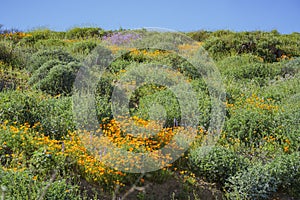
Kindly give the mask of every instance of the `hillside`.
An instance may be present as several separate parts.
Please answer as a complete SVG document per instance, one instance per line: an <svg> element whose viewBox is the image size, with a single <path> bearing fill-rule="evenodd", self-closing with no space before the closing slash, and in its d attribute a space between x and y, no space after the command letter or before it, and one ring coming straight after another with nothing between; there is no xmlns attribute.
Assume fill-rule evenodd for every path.
<svg viewBox="0 0 300 200"><path fill-rule="evenodd" d="M28 32L0 29L0 193L4 199L193 199L299 199L300 167L300 33L281 34L276 31L235 32L224 30L212 32L204 30L184 33L154 32L147 30L105 30L95 27L74 28L64 32L41 29Z"/></svg>

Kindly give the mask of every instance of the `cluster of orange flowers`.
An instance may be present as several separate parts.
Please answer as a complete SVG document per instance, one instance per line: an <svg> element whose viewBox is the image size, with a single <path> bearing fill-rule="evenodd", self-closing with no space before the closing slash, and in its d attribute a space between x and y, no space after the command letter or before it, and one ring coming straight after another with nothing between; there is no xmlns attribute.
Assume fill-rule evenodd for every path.
<svg viewBox="0 0 300 200"><path fill-rule="evenodd" d="M121 168L126 171L133 169L137 169L137 171L142 171L145 161L141 156L142 153L148 158L147 163L153 165L160 166L156 168L170 167L174 156L178 156L176 153L184 151L184 147L181 143L187 142L188 143L192 142L196 134L196 130L192 130L192 128L177 127L169 128L163 128L158 122L144 120L134 116L135 117L121 117L117 120L113 119L112 120L104 119L99 129L93 132L83 131L79 131L79 136L83 144L87 145L87 148L93 151L95 157L103 163L117 170ZM162 150L165 148L169 150L167 154ZM171 154L175 152L176 155Z"/></svg>
<svg viewBox="0 0 300 200"><path fill-rule="evenodd" d="M199 49L199 47L203 45L203 42L194 42L191 44L184 44L178 45L178 49L183 52L187 52L189 53L193 51L195 51Z"/></svg>
<svg viewBox="0 0 300 200"><path fill-rule="evenodd" d="M131 55L136 56L143 56L147 58L155 58L159 56L164 56L169 54L169 52L163 51L162 50L148 51L144 49L143 50L133 49L132 49L130 53Z"/></svg>
<svg viewBox="0 0 300 200"><path fill-rule="evenodd" d="M100 182L103 184L110 185L117 180L120 186L124 185L119 179L127 174L112 169L104 166L104 164L95 158L86 148L81 141L77 134L70 132L68 136L64 139L60 140L52 139L48 136L46 136L41 133L36 132L31 129L28 123L20 126L14 125L7 125L8 121L6 121L0 125L0 131L5 131L6 134L9 134L9 139L0 143L0 152L4 150L9 143L16 143L13 145L18 145L18 150L6 155L6 157L11 157L12 159L9 166L2 166L3 170L23 171L27 169L26 158L23 154L27 154L29 149L37 150L42 148L45 152L45 154L50 155L56 160L66 160L67 157L70 162L74 162L78 167L83 175L90 181Z"/></svg>
<svg viewBox="0 0 300 200"><path fill-rule="evenodd" d="M176 132L177 131L173 131L173 128L163 128L153 121L149 121L138 118L134 116L134 117L126 119L125 118L120 122L113 119L108 123L102 124L101 127L105 136L112 142L116 144L119 148L126 145L129 151L137 151L142 152L147 151L151 152L159 149L163 146L168 144L171 140ZM129 132L136 132L136 130L133 130L132 126L139 127L144 127L143 132L133 134ZM153 135L153 132L157 132L157 134Z"/></svg>
<svg viewBox="0 0 300 200"><path fill-rule="evenodd" d="M24 171L27 167L27 162L25 154L41 149L48 155L51 155L55 160L65 162L66 160L75 164L87 180L97 182L109 186L116 184L123 187L126 173L122 172L125 169L118 169L119 163L126 161L127 171L131 168L141 168L144 166L137 166L137 163L141 163L144 161L136 159L133 154L137 153L150 153L150 162L155 164L158 161L158 166L165 167L171 166L170 161L174 159L171 154L164 154L160 149L167 145L171 150L182 150L182 146L177 142L187 140L188 137L192 142L194 135L191 134L192 130L186 128L186 130L182 127L164 128L156 122L144 120L136 117L132 117L121 120L104 120L99 129L94 132L83 130L79 130L75 132L71 132L64 138L60 140L53 139L33 130L28 123L21 126L16 125L8 125L8 120L0 125L0 131L5 137L0 138L0 152L4 149L6 145L14 145L15 151L6 156L14 159L2 169L6 170L12 169L15 171ZM111 149L101 154L95 153L97 149L106 148ZM101 132L101 137L92 137L90 135ZM123 152L133 153L128 158ZM111 165L112 160L116 165ZM34 127L40 127L37 123ZM133 135L134 130L138 132ZM137 126L137 130L133 128ZM113 151L111 147L114 147Z"/></svg>
<svg viewBox="0 0 300 200"><path fill-rule="evenodd" d="M241 107L245 108L250 109L256 108L267 111L273 111L275 112L279 110L279 109L278 105L275 105L275 100L271 99L272 98L265 99L256 95L257 94L253 94L249 97L243 100L244 94L241 94L241 98L238 98L238 100L235 104L231 104L227 102L226 103L226 107L228 108L232 108L233 110L237 107L243 106Z"/></svg>
<svg viewBox="0 0 300 200"><path fill-rule="evenodd" d="M5 37L5 38L9 38L9 39L13 38L17 38L20 39L25 37L29 37L33 35L22 32L13 32L15 33L9 32L11 33L5 33L1 35Z"/></svg>

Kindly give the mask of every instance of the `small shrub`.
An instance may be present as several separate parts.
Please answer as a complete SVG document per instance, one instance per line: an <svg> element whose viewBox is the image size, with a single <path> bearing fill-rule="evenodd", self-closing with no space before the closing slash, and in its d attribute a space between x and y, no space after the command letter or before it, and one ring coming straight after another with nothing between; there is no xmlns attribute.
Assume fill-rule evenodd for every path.
<svg viewBox="0 0 300 200"><path fill-rule="evenodd" d="M289 192L289 194L294 196L299 197L300 171L300 167L299 152L293 154L280 156L273 161L264 165L260 163L254 165L250 167L246 170L239 172L235 175L229 178L225 186L227 189L227 197L230 199L268 199L271 195L280 190L282 191Z"/></svg>
<svg viewBox="0 0 300 200"><path fill-rule="evenodd" d="M63 41L58 39L48 39L44 40L40 40L36 42L34 46L36 46L34 47L38 49L45 48L58 47L62 47L66 45L67 44Z"/></svg>
<svg viewBox="0 0 300 200"><path fill-rule="evenodd" d="M90 53L97 45L97 43L92 41L82 41L80 42L74 43L72 47L72 51L73 53L77 53L86 55Z"/></svg>
<svg viewBox="0 0 300 200"><path fill-rule="evenodd" d="M68 183L66 179L54 180L51 184L47 180L43 181L38 181L32 173L28 171L18 171L14 172L14 171L5 172L0 169L0 174L1 178L0 181L1 189L0 192L4 194L5 199L14 199L18 200L25 199L38 199L42 197L45 199L82 199L80 193L79 186ZM5 191L1 191L1 190L5 189ZM49 187L47 186L49 183Z"/></svg>
<svg viewBox="0 0 300 200"><path fill-rule="evenodd" d="M55 59L59 60L63 62L70 63L68 62L76 61L70 54L60 49L53 50L49 49L47 50L41 50L33 54L29 63L27 67L29 71L33 72L34 71L41 67L42 65L50 60L54 60Z"/></svg>
<svg viewBox="0 0 300 200"><path fill-rule="evenodd" d="M37 108L32 111L35 117L37 122L40 122L41 126L43 129L44 134L51 137L51 138L60 139L64 136L70 131L74 131L75 129L75 122L73 121L72 102L72 101L70 97L62 97L64 98L54 99L50 98L44 101L40 102Z"/></svg>
<svg viewBox="0 0 300 200"><path fill-rule="evenodd" d="M39 82L36 86L43 91L47 92L49 94L54 95L63 94L67 95L71 94L73 86L73 84L75 80L77 71L78 71L81 66L80 64L73 62L66 65L56 65L52 68L50 70L46 77Z"/></svg>
<svg viewBox="0 0 300 200"><path fill-rule="evenodd" d="M224 57L230 55L230 48L226 42L226 41L223 40L217 37L211 37L207 40L206 40L204 45L203 46L210 54L214 59L219 59Z"/></svg>
<svg viewBox="0 0 300 200"><path fill-rule="evenodd" d="M21 53L20 49L19 49L8 43L2 42L0 42L0 62L2 62L10 66L12 66L13 69L21 69L24 67L25 63Z"/></svg>
<svg viewBox="0 0 300 200"><path fill-rule="evenodd" d="M274 176L280 184L279 185L279 190L287 192L291 195L296 197L300 197L300 187L299 189L300 181L300 154L299 152L295 152L289 155L283 155L276 158L273 162L269 164L269 169L274 175Z"/></svg>
<svg viewBox="0 0 300 200"><path fill-rule="evenodd" d="M228 118L225 122L223 130L229 143L233 145L237 142L241 143L248 147L259 147L262 143L262 139L266 136L270 136L271 132L274 138L276 133L275 130L279 126L280 122L277 121L276 118L279 114L279 109L277 105L270 99L265 99L252 94L249 98L241 97L237 98L234 103L229 109Z"/></svg>
<svg viewBox="0 0 300 200"><path fill-rule="evenodd" d="M224 187L227 188L227 192L226 196L230 199L257 199L255 200L262 199L266 199L273 193L277 190L279 183L269 170L262 164L257 164L251 167L246 170L238 172L236 175L230 177Z"/></svg>
<svg viewBox="0 0 300 200"><path fill-rule="evenodd" d="M36 70L30 78L28 83L31 85L33 85L37 83L46 77L51 69L55 66L57 65L61 65L65 64L65 63L59 60L55 59L56 60L50 60L44 63L41 67ZM35 87L38 88L38 86Z"/></svg>
<svg viewBox="0 0 300 200"><path fill-rule="evenodd" d="M71 39L79 39L95 37L102 37L104 34L105 33L103 29L95 27L85 27L83 28L77 27L71 29L66 32L66 38Z"/></svg>
<svg viewBox="0 0 300 200"><path fill-rule="evenodd" d="M300 72L300 57L299 57L295 59L290 61L287 63L285 65L282 69L282 76L284 77L289 76L293 76L298 73Z"/></svg>
<svg viewBox="0 0 300 200"><path fill-rule="evenodd" d="M40 102L43 97L39 94L39 95L31 93L25 93L27 94L17 91L6 91L8 92L4 92L0 93L0 103L0 120L3 121L8 120L11 122L16 122L19 124L29 123L33 126L37 121L37 120L32 112L33 110L31 109L38 107L38 103Z"/></svg>
<svg viewBox="0 0 300 200"><path fill-rule="evenodd" d="M11 123L23 124L28 123L32 128L36 123L40 123L40 126L36 128L42 128L45 135L49 135L53 138L59 139L70 131L75 130L75 125L73 121L73 116L71 106L71 99L67 97L57 99L53 99L46 96L40 93L24 93L17 91L11 91L7 92L0 93L1 100L0 105L0 121L4 121L7 120Z"/></svg>
<svg viewBox="0 0 300 200"><path fill-rule="evenodd" d="M226 148L222 147L209 147L205 148L201 147L197 147L191 150L189 154L189 158L192 169L195 173L206 178L209 182L215 182L223 185L227 179L237 173L238 171L243 170L248 166L248 161L243 157L238 155L234 152Z"/></svg>
<svg viewBox="0 0 300 200"><path fill-rule="evenodd" d="M236 80L243 80L247 79L249 80L258 82L260 86L266 85L268 84L270 80L274 79L277 75L280 75L281 71L282 65L278 64L267 64L256 62L255 63L247 64L244 65L240 63L240 64L228 66L224 69L223 70L222 75L226 77L226 78L230 78Z"/></svg>

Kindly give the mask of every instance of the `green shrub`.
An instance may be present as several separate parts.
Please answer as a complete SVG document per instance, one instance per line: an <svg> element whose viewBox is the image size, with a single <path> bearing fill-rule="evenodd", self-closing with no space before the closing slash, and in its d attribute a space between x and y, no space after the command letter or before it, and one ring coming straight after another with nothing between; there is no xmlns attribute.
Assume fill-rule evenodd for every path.
<svg viewBox="0 0 300 200"><path fill-rule="evenodd" d="M280 55L276 55L277 51L282 51L280 50L281 42L280 37L275 35L271 36L271 34L269 34L265 36L260 37L256 45L257 50L256 50L255 54L263 58L265 62L276 62L279 57L280 59Z"/></svg>
<svg viewBox="0 0 300 200"><path fill-rule="evenodd" d="M67 134L69 129L71 131L75 129L75 125L73 121L72 106L70 97L66 97L57 99L53 99L46 96L40 93L36 93L30 92L25 93L17 91L1 92L0 95L1 99L0 106L0 121L4 121L7 120L11 123L15 122L19 124L29 123L30 126L35 126L33 125L39 122L42 124L37 129L42 128L45 135L49 135L53 138L60 139L62 136Z"/></svg>
<svg viewBox="0 0 300 200"><path fill-rule="evenodd" d="M31 85L33 85L37 83L46 77L51 69L55 66L58 65L60 65L67 64L59 60L55 59L54 60L50 60L46 62L39 68L35 71L33 73L31 77L30 78L28 83ZM34 87L38 88L40 87L36 86Z"/></svg>
<svg viewBox="0 0 300 200"><path fill-rule="evenodd" d="M38 107L38 103L42 100L43 96L41 94L31 93L24 93L17 91L6 91L8 92L4 92L0 93L1 98L0 99L1 100L0 107L0 120L3 121L8 120L11 122L16 122L19 124L30 123L32 126L38 121L32 112L34 108Z"/></svg>
<svg viewBox="0 0 300 200"><path fill-rule="evenodd" d="M239 139L237 141L248 147L256 147L260 146L264 137L277 134L276 130L280 124L280 121L277 121L276 118L280 113L278 111L278 107L270 100L265 100L254 95L247 98L241 97L236 99L235 104L232 108L229 109L228 118L225 122L223 130L229 143L233 145L237 142L235 139Z"/></svg>
<svg viewBox="0 0 300 200"><path fill-rule="evenodd" d="M44 134L56 139L61 139L61 137L66 135L69 131L74 131L75 129L75 124L73 120L72 103L71 97L62 97L64 98L54 99L50 98L39 103L38 107L34 109L33 113L36 117L36 121L40 122L43 129Z"/></svg>
<svg viewBox="0 0 300 200"><path fill-rule="evenodd" d="M258 199L256 200L263 199L268 199L269 196L277 190L279 183L270 171L264 165L260 164L256 164L246 170L238 172L238 173L230 177L225 185L227 192L226 196L230 199Z"/></svg>
<svg viewBox="0 0 300 200"><path fill-rule="evenodd" d="M190 150L189 157L191 169L197 174L204 177L209 181L218 183L223 185L227 179L235 174L239 171L244 170L248 165L248 160L243 157L238 155L233 151L223 147L219 147L197 147Z"/></svg>
<svg viewBox="0 0 300 200"><path fill-rule="evenodd" d="M290 61L286 63L284 67L282 69L282 76L284 77L289 76L293 76L298 73L300 72L300 57L296 58L295 59Z"/></svg>
<svg viewBox="0 0 300 200"><path fill-rule="evenodd" d="M61 64L53 66L50 70L46 77L39 82L36 86L37 87L41 90L47 92L48 94L55 95L62 94L67 95L71 94L73 86L73 84L75 80L77 71L78 71L81 66L80 64L73 62L66 65Z"/></svg>
<svg viewBox="0 0 300 200"><path fill-rule="evenodd" d="M58 47L62 47L66 45L67 44L63 41L58 39L43 39L45 40L40 40L35 43L34 47L38 49L45 48Z"/></svg>
<svg viewBox="0 0 300 200"><path fill-rule="evenodd" d="M207 40L206 40L204 45L202 46L211 54L209 55L215 59L220 59L226 56L230 55L230 46L223 40L217 37L211 37Z"/></svg>
<svg viewBox="0 0 300 200"><path fill-rule="evenodd" d="M131 62L130 61L121 59L120 58L115 60L114 59L114 63L113 61L108 68L108 70L112 73L118 73L120 70L125 69L127 69L125 68L131 64Z"/></svg>
<svg viewBox="0 0 300 200"><path fill-rule="evenodd" d="M33 72L34 71L41 67L42 65L50 60L54 60L55 59L59 60L63 62L70 63L68 62L76 61L70 54L60 49L54 49L56 50L49 49L47 50L41 50L33 54L29 63L27 67L29 71Z"/></svg>
<svg viewBox="0 0 300 200"><path fill-rule="evenodd" d="M201 31L190 32L186 34L194 40L199 41L204 41L210 37L211 33L211 32L204 30L199 30Z"/></svg>
<svg viewBox="0 0 300 200"><path fill-rule="evenodd" d="M280 102L287 98L288 98L294 95L299 94L300 90L300 74L295 74L294 77L292 77L288 79L280 79L276 81L274 81L268 86L261 89L260 94L261 92L263 96L267 98L271 98L275 100Z"/></svg>
<svg viewBox="0 0 300 200"><path fill-rule="evenodd" d="M77 53L85 55L89 54L97 45L97 43L93 41L79 41L81 42L74 43L72 47L72 53Z"/></svg>
<svg viewBox="0 0 300 200"><path fill-rule="evenodd" d="M71 39L79 39L95 37L102 37L104 34L105 33L103 29L94 27L86 27L84 28L76 27L71 29L66 32L66 38Z"/></svg>
<svg viewBox="0 0 300 200"><path fill-rule="evenodd" d="M0 169L0 183L1 187L0 189L0 193L4 194L5 199L13 199L17 200L28 199L38 199L42 197L45 199L81 199L80 191L78 185L72 185L65 179L54 180L52 183L48 182L47 180L43 181L34 180L34 175L28 171L6 172Z"/></svg>
<svg viewBox="0 0 300 200"><path fill-rule="evenodd" d="M253 81L257 82L260 86L266 85L273 79L277 76L281 75L281 70L284 66L280 63L268 64L260 62L256 58L252 56L240 58L236 57L231 58L233 59L229 59L229 62L232 61L232 63L228 63L228 61L219 64L221 71L222 74L226 79L243 80L247 79ZM249 61L249 65L247 63L248 58L254 61Z"/></svg>
<svg viewBox="0 0 300 200"><path fill-rule="evenodd" d="M260 163L254 165L250 167L246 170L238 172L237 174L229 178L225 185L227 192L226 196L230 199L268 199L271 195L280 190L285 192L289 192L290 195L297 197L299 197L300 171L300 167L299 152L289 155L284 155L280 156L273 161L264 165Z"/></svg>
<svg viewBox="0 0 300 200"><path fill-rule="evenodd" d="M102 119L108 117L112 117L111 102L111 97L113 90L113 85L112 83L114 79L114 77L111 73L107 73L102 75L97 85L95 97L96 104L97 116L99 121L102 121Z"/></svg>
<svg viewBox="0 0 300 200"><path fill-rule="evenodd" d="M29 32L27 33L31 34L34 39L34 40L38 41L36 40L42 40L49 39L51 35L51 33L52 31L48 29L47 29L39 28L41 29L37 29Z"/></svg>
<svg viewBox="0 0 300 200"><path fill-rule="evenodd" d="M9 43L5 42L0 42L0 62L2 62L6 64L7 65L12 66L13 69L21 69L25 66L25 62L23 57L22 56L20 49L17 48L13 45Z"/></svg>
<svg viewBox="0 0 300 200"><path fill-rule="evenodd" d="M290 194L291 196L300 197L300 187L299 189L300 181L300 155L299 151L293 153L289 155L283 155L276 158L273 162L269 164L269 170L272 172L279 183L279 188L278 190L286 192Z"/></svg>
<svg viewBox="0 0 300 200"><path fill-rule="evenodd" d="M137 90L135 92L131 99L130 106L132 109L132 114L137 116L143 119L147 119L165 121L164 127L170 127L174 126L174 119L176 119L179 123L181 119L181 112L179 103L174 93L170 90L163 88L165 87L158 86L154 84L148 84L148 85L141 87ZM139 107L134 110L135 105Z"/></svg>

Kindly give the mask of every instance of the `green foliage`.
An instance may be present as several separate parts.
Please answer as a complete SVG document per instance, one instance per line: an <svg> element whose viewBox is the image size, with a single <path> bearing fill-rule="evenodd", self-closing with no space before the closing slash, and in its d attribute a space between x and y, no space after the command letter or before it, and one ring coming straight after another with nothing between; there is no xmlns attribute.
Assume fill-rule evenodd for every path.
<svg viewBox="0 0 300 200"><path fill-rule="evenodd" d="M32 55L31 59L27 67L28 70L32 72L36 70L42 66L42 65L50 60L54 60L55 59L59 60L63 62L70 63L68 62L76 61L70 54L66 52L61 49L57 49L53 50L52 49L49 49L45 50L40 50Z"/></svg>
<svg viewBox="0 0 300 200"><path fill-rule="evenodd" d="M218 59L225 57L230 55L230 46L223 40L219 38L215 37L211 37L207 40L206 40L204 45L203 46L210 54L213 58Z"/></svg>
<svg viewBox="0 0 300 200"><path fill-rule="evenodd" d="M112 73L118 73L120 70L125 69L127 69L125 68L131 64L131 62L130 61L121 59L118 59L114 60L108 68L108 70Z"/></svg>
<svg viewBox="0 0 300 200"><path fill-rule="evenodd" d="M215 182L219 183L223 185L227 179L231 176L235 175L237 172L245 169L249 163L246 159L238 155L233 151L223 147L219 147L197 147L190 150L189 157L190 162L192 170L197 174L204 177L211 182Z"/></svg>
<svg viewBox="0 0 300 200"><path fill-rule="evenodd" d="M269 195L276 191L279 183L269 170L265 166L261 164L257 164L248 168L248 170L243 171L239 172L235 175L229 178L226 187L228 187L227 192L227 197L230 199L268 199Z"/></svg>
<svg viewBox="0 0 300 200"><path fill-rule="evenodd" d="M0 41L0 62L2 62L6 64L7 65L12 66L13 69L20 69L24 68L25 63L23 58L19 49L16 48L13 44L6 42L4 42Z"/></svg>
<svg viewBox="0 0 300 200"><path fill-rule="evenodd" d="M55 59L54 60L50 60L46 62L39 68L35 71L33 73L31 77L30 78L28 83L31 85L33 85L37 83L43 79L46 78L49 72L53 67L57 65L61 65L65 64L65 63L59 60ZM34 87L38 88L40 87L36 86Z"/></svg>
<svg viewBox="0 0 300 200"><path fill-rule="evenodd" d="M2 167L0 171L0 186L6 186L5 199L37 199L41 194L42 189L46 187L54 170L58 169L58 177L50 184L44 199L81 199L84 195L80 194L78 187L73 181L80 182L69 177L69 173L90 179L83 185L92 189L94 181L108 187L106 178L95 180L89 171L91 165L84 169L80 169L67 161L74 155L69 151L62 160L61 154L52 154L48 148L40 148L37 141L33 146L29 138L37 138L42 135L44 141L50 141L60 150L62 144L51 139L60 139L76 129L73 119L71 93L76 74L81 65L77 62L84 60L87 67L94 69L110 64L99 80L95 93L96 113L100 122L105 118L112 118L112 93L124 88L130 100L123 107L131 114L142 118L164 121L164 126L173 126L175 118L182 126L186 120L181 119L183 112L195 111L201 114L198 125L205 130L200 133L200 139L208 133L213 100L205 80L206 71L205 58L201 69L197 69L183 58L165 49L175 49L181 44L185 44L184 48L190 48L189 43L180 36L170 46L167 41L173 41L173 34L166 33L163 38L144 30L135 32L142 38L147 34L151 36L148 41L138 40L134 43L139 50L127 50L116 48L107 48L100 45L105 42L103 36L109 32L98 28L75 28L65 32L57 32L46 29L35 30L27 33L5 35L5 31L0 30L0 127L0 160ZM299 103L300 75L299 71L300 61L300 33L282 35L277 31L234 32L225 30L212 32L202 30L185 34L200 42L215 61L226 86L227 107L226 120L217 144L221 146L203 148L196 142L188 153L189 170L194 171L197 177L190 177L191 183L196 187L198 178L204 178L223 187L229 199L266 199L279 192L298 198L300 193L299 189L300 179L299 170L300 122ZM175 92L163 84L177 84L181 76L191 85L198 101L198 111L194 107L188 94L186 104L181 105L176 94L185 94L187 88L182 86ZM168 169L151 173L153 177L147 177L142 181L160 183L177 173L168 173ZM126 177L116 175L127 183L133 184L138 175ZM156 65L167 71L166 75L152 74ZM127 42L125 37L116 37L114 43ZM141 83L146 82L131 91L134 81ZM155 49L143 49L146 45L154 45ZM123 88L118 88L119 80L124 83ZM9 125L22 127L17 131ZM25 170L13 167L23 165ZM28 75L29 79L30 91L27 84ZM77 155L81 158L81 148ZM28 134L22 131L29 128ZM252 165L246 158L251 158ZM85 171L78 175L79 170ZM91 158L88 153L85 158ZM29 123L28 127L22 124Z"/></svg>
<svg viewBox="0 0 300 200"><path fill-rule="evenodd" d="M236 33L222 30L211 33L209 38L205 40L204 47L211 55L214 59L219 60L231 55L238 54L251 53L260 57L266 62L276 62L280 60L284 56L291 56L295 57L299 56L299 46L297 46L297 38L299 39L298 35L291 36L281 35L276 31L270 32L263 32L259 31L253 32L240 32Z"/></svg>
<svg viewBox="0 0 300 200"><path fill-rule="evenodd" d="M56 139L59 139L66 135L69 131L74 131L75 129L75 124L73 120L72 105L72 101L70 97L62 97L64 98L54 99L50 98L44 101L40 102L37 108L32 107L33 111L32 111L35 116L37 121L41 123L41 127L43 130L44 134Z"/></svg>
<svg viewBox="0 0 300 200"><path fill-rule="evenodd" d="M280 189L281 190L289 192L292 196L299 196L300 171L299 167L300 165L299 156L299 152L293 154L280 156L270 163L264 165L260 163L254 165L248 168L248 170L240 171L235 175L229 178L226 184L227 190L227 197L230 199L268 199L272 194Z"/></svg>
<svg viewBox="0 0 300 200"><path fill-rule="evenodd" d="M66 65L62 64L60 64L56 65L49 70L49 72L44 79L40 80L39 83L35 85L37 88L49 94L54 95L63 94L67 95L72 93L73 84L75 80L77 71L80 69L81 65L75 62L72 62Z"/></svg>
<svg viewBox="0 0 300 200"><path fill-rule="evenodd" d="M271 98L277 101L284 101L285 98L295 95L299 93L300 89L299 84L300 86L300 75L298 74L297 73L294 77L287 79L283 79L283 78L276 81L274 81L267 87L262 88L261 93L267 98Z"/></svg>
<svg viewBox="0 0 300 200"><path fill-rule="evenodd" d="M289 76L293 76L298 73L300 72L300 57L299 57L297 58L296 58L292 60L285 64L285 65L282 69L282 76L285 77Z"/></svg>
<svg viewBox="0 0 300 200"><path fill-rule="evenodd" d="M79 41L81 42L74 43L72 46L72 53L77 53L85 55L89 54L97 45L97 43L93 41Z"/></svg>
<svg viewBox="0 0 300 200"><path fill-rule="evenodd" d="M41 125L37 127L38 129L42 128L45 135L48 135L54 138L58 139L67 134L69 130L71 131L75 129L71 107L71 99L69 98L52 99L48 97L41 94L32 92L24 93L16 91L8 91L10 92L0 93L1 98L0 111L0 121L4 121L7 120L11 123L15 122L18 124L22 124L27 123L31 126L39 122Z"/></svg>
<svg viewBox="0 0 300 200"><path fill-rule="evenodd" d="M300 161L299 157L300 157L299 151L293 153L289 155L282 155L276 158L273 162L269 164L268 168L272 173L279 183L279 188L277 189L283 191L287 192L293 196L298 197L300 197L300 190L299 186L300 182Z"/></svg>
<svg viewBox="0 0 300 200"><path fill-rule="evenodd" d="M40 28L42 29L37 29L30 32L28 33L31 34L33 39L36 41L41 40L45 40L50 38L51 34L52 31L48 29L44 29Z"/></svg>
<svg viewBox="0 0 300 200"><path fill-rule="evenodd" d="M130 104L132 109L134 110L132 114L137 116L143 119L149 119L154 120L165 121L164 127L170 127L174 126L174 119L180 122L181 118L181 112L178 100L177 99L173 92L160 86L157 86L153 84L149 84L149 85L142 87L135 91L135 94L132 96ZM135 111L136 105L138 107Z"/></svg>
<svg viewBox="0 0 300 200"><path fill-rule="evenodd" d="M23 93L16 91L7 91L9 92L4 92L0 93L1 98L0 109L0 117L1 121L3 121L8 120L12 122L16 122L20 124L24 124L26 122L31 123L31 126L32 125L38 121L36 120L34 116L31 109L35 108L42 99L42 97L32 93Z"/></svg>
<svg viewBox="0 0 300 200"><path fill-rule="evenodd" d="M3 171L0 167L0 183L1 187L0 192L4 195L5 199L13 199L17 200L26 199L38 199L42 197L45 199L81 199L80 193L79 186L75 185L72 185L65 179L54 180L51 184L47 180L43 181L39 181L35 180L34 176L31 172L27 171L16 172L10 171Z"/></svg>
<svg viewBox="0 0 300 200"><path fill-rule="evenodd" d="M276 134L275 129L279 126L279 122L275 120L277 115L279 114L277 106L270 100L268 101L252 95L251 97L247 98L241 97L236 99L235 106L229 109L229 114L228 118L225 122L223 131L226 135L227 141L228 139L231 145L238 141L234 140L235 139L242 143L248 147L253 146L258 146L262 143L262 138L268 135Z"/></svg>
<svg viewBox="0 0 300 200"><path fill-rule="evenodd" d="M202 30L199 31L186 33L188 34L187 35L193 39L193 40L200 41L204 41L208 39L210 37L211 33L210 31Z"/></svg>
<svg viewBox="0 0 300 200"><path fill-rule="evenodd" d="M60 48L66 45L66 42L63 41L58 39L45 39L43 40L39 40L35 43L34 47L38 49L53 48L51 47L56 48L54 47L59 48Z"/></svg>
<svg viewBox="0 0 300 200"><path fill-rule="evenodd" d="M103 29L94 27L86 27L84 28L76 27L71 29L66 32L66 38L71 39L81 39L95 37L102 37L104 34L105 33Z"/></svg>
<svg viewBox="0 0 300 200"><path fill-rule="evenodd" d="M101 120L107 117L111 117L112 116L111 103L111 97L113 90L113 86L112 84L114 76L112 74L108 73L107 74L103 74L99 81L97 85L96 92L96 98L95 96L96 104L97 116L100 122Z"/></svg>
<svg viewBox="0 0 300 200"><path fill-rule="evenodd" d="M232 68L228 67L224 72L224 76L233 79L237 80L238 79L243 80L247 79L252 81L256 81L260 86L268 84L270 80L274 79L275 76L280 75L281 71L281 65L279 64L269 64L259 63L256 63L252 64L235 66L235 68Z"/></svg>

